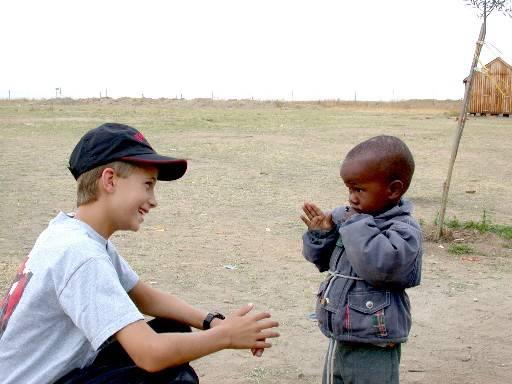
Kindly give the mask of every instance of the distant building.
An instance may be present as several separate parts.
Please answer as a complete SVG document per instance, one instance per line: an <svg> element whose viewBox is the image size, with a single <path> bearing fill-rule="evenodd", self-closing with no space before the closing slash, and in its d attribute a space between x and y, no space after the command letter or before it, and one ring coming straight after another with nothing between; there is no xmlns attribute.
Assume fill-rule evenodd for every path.
<svg viewBox="0 0 512 384"><path fill-rule="evenodd" d="M468 113L486 115L488 114L509 116L512 112L512 66L499 57L486 64L480 71L475 71L468 109ZM467 78L463 80L466 84Z"/></svg>

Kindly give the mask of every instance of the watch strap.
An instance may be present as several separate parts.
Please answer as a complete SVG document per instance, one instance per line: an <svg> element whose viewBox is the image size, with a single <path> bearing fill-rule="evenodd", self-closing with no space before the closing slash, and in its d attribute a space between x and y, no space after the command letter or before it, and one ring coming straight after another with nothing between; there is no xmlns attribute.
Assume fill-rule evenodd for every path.
<svg viewBox="0 0 512 384"><path fill-rule="evenodd" d="M203 330L207 330L211 328L211 323L215 317L216 318L223 320L225 319L225 316L217 312L209 312L203 322Z"/></svg>

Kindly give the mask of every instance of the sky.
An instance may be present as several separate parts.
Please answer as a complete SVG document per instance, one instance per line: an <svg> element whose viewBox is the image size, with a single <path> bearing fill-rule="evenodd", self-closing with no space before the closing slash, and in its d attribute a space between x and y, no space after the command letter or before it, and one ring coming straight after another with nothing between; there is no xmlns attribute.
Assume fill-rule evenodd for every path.
<svg viewBox="0 0 512 384"><path fill-rule="evenodd" d="M477 10L466 5L463 0L352 0L175 0L44 0L1 0L0 5L0 98L52 98L57 94L62 97L83 98L104 96L117 97L185 98L309 100L330 99L353 100L462 99L464 91L462 80L468 75L481 23ZM481 61L484 65L499 55L512 65L512 18L496 13L488 18L486 45L482 48Z"/></svg>

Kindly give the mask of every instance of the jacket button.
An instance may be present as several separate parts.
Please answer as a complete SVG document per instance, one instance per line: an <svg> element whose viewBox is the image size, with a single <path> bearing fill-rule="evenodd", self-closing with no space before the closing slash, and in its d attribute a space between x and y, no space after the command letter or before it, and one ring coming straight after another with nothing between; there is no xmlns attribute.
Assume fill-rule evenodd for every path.
<svg viewBox="0 0 512 384"><path fill-rule="evenodd" d="M372 301L368 301L366 302L366 306L368 309L372 309L374 307L374 303Z"/></svg>

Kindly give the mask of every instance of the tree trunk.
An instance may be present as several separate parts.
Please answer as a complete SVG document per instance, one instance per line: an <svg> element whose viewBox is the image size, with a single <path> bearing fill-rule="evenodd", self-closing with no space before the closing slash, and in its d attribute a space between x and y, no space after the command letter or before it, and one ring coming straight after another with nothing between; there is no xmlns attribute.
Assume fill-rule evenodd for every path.
<svg viewBox="0 0 512 384"><path fill-rule="evenodd" d="M447 203L449 189L451 181L452 173L458 150L466 120L468 107L473 81L473 77L476 66L478 62L482 46L484 42L486 33L486 18L484 15L484 20L482 24L475 51L469 75L466 81L465 91L462 108L458 120L458 126L453 140L451 156L446 179L443 185L443 192L440 211L439 214L437 230L435 240L439 240L443 233L443 228Z"/></svg>

